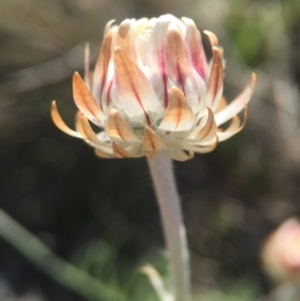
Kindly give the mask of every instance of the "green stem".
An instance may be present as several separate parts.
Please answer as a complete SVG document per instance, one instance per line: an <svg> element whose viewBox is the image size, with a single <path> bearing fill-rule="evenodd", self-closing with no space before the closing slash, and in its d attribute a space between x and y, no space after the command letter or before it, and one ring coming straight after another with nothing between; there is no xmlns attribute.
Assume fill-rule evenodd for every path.
<svg viewBox="0 0 300 301"><path fill-rule="evenodd" d="M189 259L186 235L182 215L179 196L177 190L172 167L172 160L165 154L162 152L152 159L148 159L148 162L155 189L161 216L167 248L169 253L171 274L173 282L174 301L190 301L190 278Z"/></svg>

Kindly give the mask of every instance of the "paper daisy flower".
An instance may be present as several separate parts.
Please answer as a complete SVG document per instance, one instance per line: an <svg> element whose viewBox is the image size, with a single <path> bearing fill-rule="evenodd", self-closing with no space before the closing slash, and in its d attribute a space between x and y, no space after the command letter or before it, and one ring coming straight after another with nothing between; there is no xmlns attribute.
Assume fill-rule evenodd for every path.
<svg viewBox="0 0 300 301"><path fill-rule="evenodd" d="M202 44L201 35L193 21L187 18L179 19L171 15L164 15L159 18L127 19L117 26L112 21L107 24L103 42L94 72L86 75L84 81L76 71L73 77L73 97L79 111L76 117L76 130L70 129L63 121L58 112L55 102L52 103L52 117L57 127L67 134L82 139L95 149L96 154L102 158L129 158L146 156L151 158L161 151L165 152L174 160L184 161L192 158L195 153L205 153L213 150L219 141L224 141L240 131L244 124L238 117L238 113L246 108L252 94L256 79L254 73L249 84L240 95L228 105L223 97L223 65L222 52L218 45L218 40L214 34L207 32L212 48L212 59L208 62ZM230 120L229 126L225 130L218 127ZM95 132L92 128L90 122L100 129Z"/></svg>

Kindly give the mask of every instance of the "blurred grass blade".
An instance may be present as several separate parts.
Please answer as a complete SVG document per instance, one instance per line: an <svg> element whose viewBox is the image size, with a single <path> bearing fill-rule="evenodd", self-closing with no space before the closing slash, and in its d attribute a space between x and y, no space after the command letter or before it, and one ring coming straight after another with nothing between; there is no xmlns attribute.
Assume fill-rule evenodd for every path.
<svg viewBox="0 0 300 301"><path fill-rule="evenodd" d="M19 251L30 261L42 271L52 278L53 280L75 292L87 300L94 301L128 301L128 299L122 294L103 284L102 282L86 273L75 266L59 258L47 247L39 240L29 232L2 210L0 208L0 235L11 244Z"/></svg>
<svg viewBox="0 0 300 301"><path fill-rule="evenodd" d="M161 277L154 267L148 264L146 265L141 267L140 270L140 271L148 277L153 287L161 301L171 301L175 298L168 292L167 292L164 286L164 284Z"/></svg>

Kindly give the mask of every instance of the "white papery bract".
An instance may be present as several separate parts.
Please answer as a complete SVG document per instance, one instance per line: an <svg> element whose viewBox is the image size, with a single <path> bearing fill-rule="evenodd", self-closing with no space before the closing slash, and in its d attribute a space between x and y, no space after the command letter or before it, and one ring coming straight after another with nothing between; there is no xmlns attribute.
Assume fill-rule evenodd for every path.
<svg viewBox="0 0 300 301"><path fill-rule="evenodd" d="M97 155L103 158L125 158L146 156L151 159L159 151L165 151L172 159L183 161L193 158L194 152L205 153L213 150L219 141L226 140L241 130L245 124L235 115L246 108L252 94L256 79L254 73L249 84L239 96L228 105L223 97L223 60L216 36L210 32L206 32L210 40L212 49L212 59L208 63L203 47L200 33L192 20L187 18L179 19L171 15L164 15L159 18L127 19L117 26L111 21L106 26L104 38L94 72L90 74L86 66L85 82L76 71L73 77L73 96L80 113L76 116L76 131L72 130L64 123L57 110L55 102L52 103L52 118L59 129L72 136L82 139L94 148ZM230 124L226 130L221 130L217 127L230 120ZM90 121L100 128L96 134L91 127Z"/></svg>

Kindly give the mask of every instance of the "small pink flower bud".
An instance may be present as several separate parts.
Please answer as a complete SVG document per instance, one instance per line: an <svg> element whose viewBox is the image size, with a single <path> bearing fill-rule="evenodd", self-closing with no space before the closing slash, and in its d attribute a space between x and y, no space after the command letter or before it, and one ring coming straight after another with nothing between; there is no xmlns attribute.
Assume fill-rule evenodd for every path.
<svg viewBox="0 0 300 301"><path fill-rule="evenodd" d="M295 218L290 218L278 227L269 237L264 244L261 255L263 266L263 268L268 275L276 281L281 282L288 281L300 283L300 224Z"/></svg>

